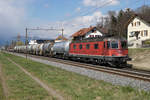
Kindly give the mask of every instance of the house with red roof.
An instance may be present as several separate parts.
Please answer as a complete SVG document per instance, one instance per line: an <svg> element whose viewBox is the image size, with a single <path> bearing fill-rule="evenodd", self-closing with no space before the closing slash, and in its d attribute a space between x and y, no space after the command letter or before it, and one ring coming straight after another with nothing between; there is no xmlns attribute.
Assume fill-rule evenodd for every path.
<svg viewBox="0 0 150 100"><path fill-rule="evenodd" d="M83 28L76 32L71 36L74 40L81 40L87 38L96 38L94 37L99 38L103 36L109 32L107 30L103 28L99 28L90 26L89 28Z"/></svg>

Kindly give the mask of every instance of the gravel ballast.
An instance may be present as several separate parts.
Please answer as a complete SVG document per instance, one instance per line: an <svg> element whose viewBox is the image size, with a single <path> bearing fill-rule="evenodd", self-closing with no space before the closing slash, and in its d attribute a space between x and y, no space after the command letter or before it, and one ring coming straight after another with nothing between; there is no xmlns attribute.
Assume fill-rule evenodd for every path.
<svg viewBox="0 0 150 100"><path fill-rule="evenodd" d="M103 80L103 81L111 83L115 85L128 86L132 86L130 87L141 89L145 91L150 91L150 82L138 80L132 78L116 75L103 72L93 70L79 67L65 64L57 63L59 62L54 62L46 60L44 60L39 58L29 57L28 55L28 59L30 59L34 61L35 61L49 65L51 65L55 67L56 67L69 71L77 73L83 75L87 76L91 78L93 78L99 80ZM26 56L20 54L14 53L10 53L12 54L16 54L14 55L20 56L25 58Z"/></svg>

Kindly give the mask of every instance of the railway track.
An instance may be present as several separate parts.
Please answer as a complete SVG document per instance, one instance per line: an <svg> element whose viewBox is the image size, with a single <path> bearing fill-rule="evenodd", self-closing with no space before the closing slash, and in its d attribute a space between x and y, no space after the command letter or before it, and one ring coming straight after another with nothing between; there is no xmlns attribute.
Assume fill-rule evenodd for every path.
<svg viewBox="0 0 150 100"><path fill-rule="evenodd" d="M79 67L85 68L97 71L99 71L111 74L118 75L126 77L133 78L139 80L146 81L150 82L150 72L148 71L139 70L128 68L123 68L121 69L108 67L106 66L97 65L89 64L81 62L77 62L68 60L59 59L46 57L33 55L27 55L31 57L32 57L46 60L60 63L74 66Z"/></svg>

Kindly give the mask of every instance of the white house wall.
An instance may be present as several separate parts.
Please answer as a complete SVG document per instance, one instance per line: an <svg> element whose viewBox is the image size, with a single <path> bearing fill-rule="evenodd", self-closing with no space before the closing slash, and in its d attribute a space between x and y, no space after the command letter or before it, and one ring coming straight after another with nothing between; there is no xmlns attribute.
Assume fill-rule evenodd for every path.
<svg viewBox="0 0 150 100"><path fill-rule="evenodd" d="M135 18L128 26L128 44L130 45L131 44L135 44L133 46L129 46L129 49L131 47L132 48L136 48L138 43L138 46L141 46L142 45L142 41L145 40L150 39L150 26L143 21L138 18ZM129 33L134 32L136 31L140 31L140 34L138 35L139 39L137 40L135 36L134 37L130 37L131 34ZM143 35L144 35L144 30L147 30L148 32L148 36L143 36L142 35L141 31L143 31ZM139 24L138 26L136 22L140 22L140 26ZM132 26L132 22L134 25L135 26ZM135 24L135 22L136 23L136 27Z"/></svg>
<svg viewBox="0 0 150 100"><path fill-rule="evenodd" d="M91 32L93 31L88 32L85 36L85 38L89 38L91 36L95 37L98 36L102 36L103 34L97 30L95 31L97 32Z"/></svg>

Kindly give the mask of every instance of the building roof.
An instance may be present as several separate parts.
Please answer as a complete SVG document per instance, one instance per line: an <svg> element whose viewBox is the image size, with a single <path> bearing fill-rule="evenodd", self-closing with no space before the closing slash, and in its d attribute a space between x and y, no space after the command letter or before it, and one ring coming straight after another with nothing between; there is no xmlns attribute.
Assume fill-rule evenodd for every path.
<svg viewBox="0 0 150 100"><path fill-rule="evenodd" d="M96 27L91 27L87 28L83 28L78 31L71 36L72 37L82 36L86 34L88 32L95 28Z"/></svg>
<svg viewBox="0 0 150 100"><path fill-rule="evenodd" d="M149 26L150 26L150 22L144 19L138 15L136 14L135 14L128 20L127 25L127 26L136 18L137 18Z"/></svg>
<svg viewBox="0 0 150 100"><path fill-rule="evenodd" d="M68 40L68 39L61 35L59 36L54 40Z"/></svg>
<svg viewBox="0 0 150 100"><path fill-rule="evenodd" d="M84 35L95 28L99 30L100 32L104 33L108 33L108 31L104 28L98 28L90 26L89 28L83 28L78 31L71 36L72 37L84 36Z"/></svg>

